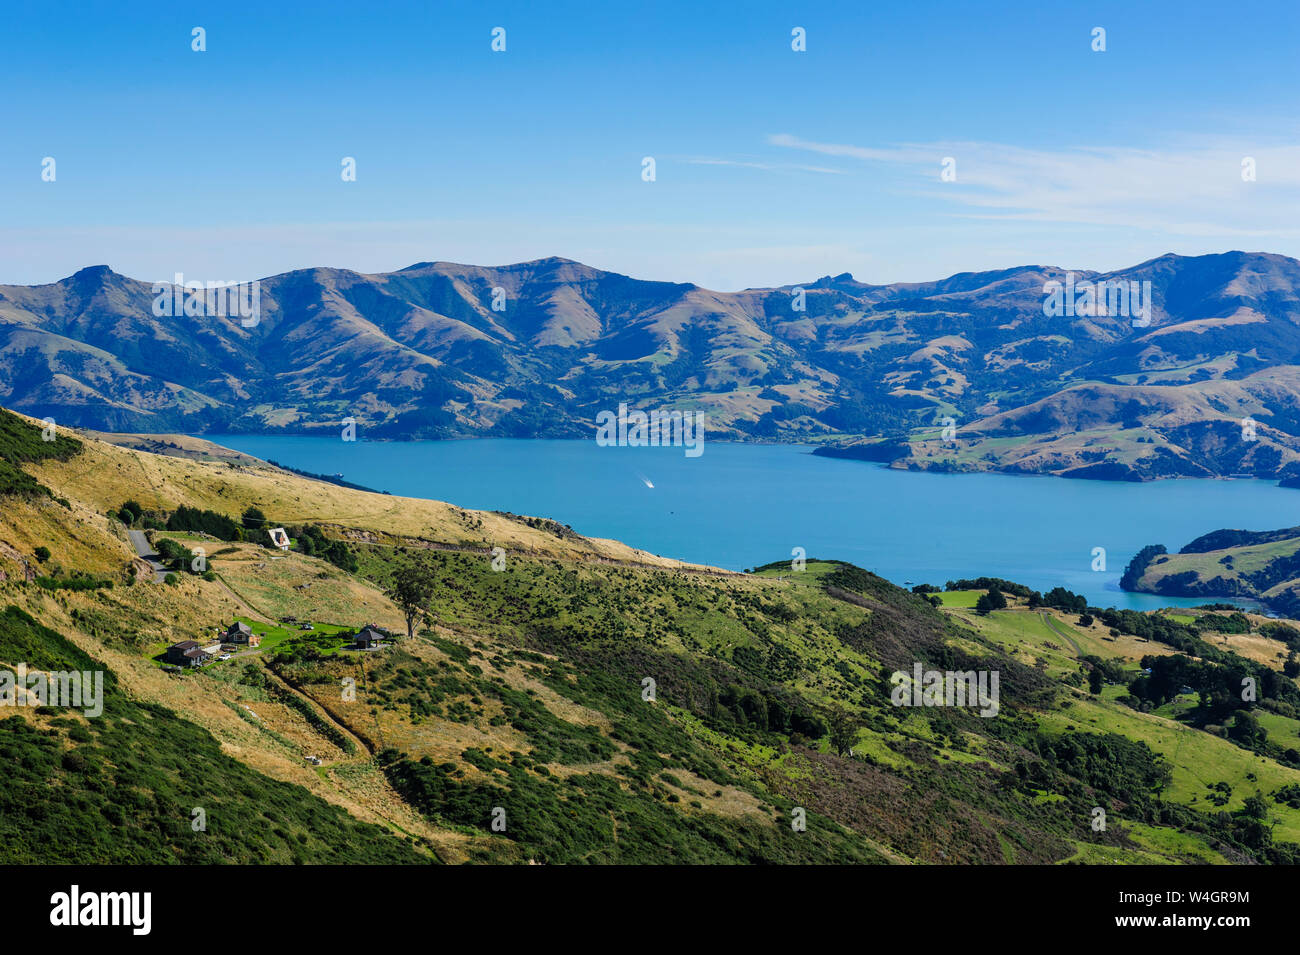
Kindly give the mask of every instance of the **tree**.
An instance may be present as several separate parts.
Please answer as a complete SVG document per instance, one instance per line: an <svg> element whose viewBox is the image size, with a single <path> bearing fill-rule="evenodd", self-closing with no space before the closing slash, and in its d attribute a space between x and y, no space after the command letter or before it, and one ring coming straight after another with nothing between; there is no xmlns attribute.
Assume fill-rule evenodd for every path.
<svg viewBox="0 0 1300 955"><path fill-rule="evenodd" d="M830 741L837 754L842 755L850 754L857 738L858 726L852 715L841 709L836 709L830 716Z"/></svg>
<svg viewBox="0 0 1300 955"><path fill-rule="evenodd" d="M1053 588L1043 596L1042 603L1048 606L1083 615L1087 610L1087 603L1086 598L1058 586Z"/></svg>
<svg viewBox="0 0 1300 955"><path fill-rule="evenodd" d="M1094 666L1089 673L1089 689L1091 694L1096 695L1100 694L1102 690L1104 682L1104 676L1100 667Z"/></svg>
<svg viewBox="0 0 1300 955"><path fill-rule="evenodd" d="M38 562L43 563L47 562L51 556L51 552L46 546L37 546L34 551L34 555Z"/></svg>
<svg viewBox="0 0 1300 955"><path fill-rule="evenodd" d="M317 525L306 525L301 530L297 539L300 552L306 555L315 555L350 573L355 573L359 566L355 555L345 542L338 540L326 538L321 528Z"/></svg>
<svg viewBox="0 0 1300 955"><path fill-rule="evenodd" d="M1234 723L1228 730L1228 737L1245 748L1252 749L1262 748L1265 744L1267 739L1267 730L1260 726L1254 715L1247 710L1241 709L1236 712Z"/></svg>
<svg viewBox="0 0 1300 955"><path fill-rule="evenodd" d="M993 610L1006 609L1007 603L1005 597L997 587L993 586L977 600L976 609L978 614L986 615Z"/></svg>
<svg viewBox="0 0 1300 955"><path fill-rule="evenodd" d="M403 613L407 625L408 637L413 637L416 621L426 622L432 617L428 606L436 591L436 575L432 566L425 560L409 556L404 564L395 571L392 585L387 592Z"/></svg>
<svg viewBox="0 0 1300 955"><path fill-rule="evenodd" d="M263 512L256 507L250 506L243 512L241 520L245 529L258 529L263 528L267 525L267 520Z"/></svg>
<svg viewBox="0 0 1300 955"><path fill-rule="evenodd" d="M1257 791L1253 796L1246 797L1243 803L1243 807L1238 814L1242 816L1263 820L1267 818L1268 812L1268 805L1261 793Z"/></svg>

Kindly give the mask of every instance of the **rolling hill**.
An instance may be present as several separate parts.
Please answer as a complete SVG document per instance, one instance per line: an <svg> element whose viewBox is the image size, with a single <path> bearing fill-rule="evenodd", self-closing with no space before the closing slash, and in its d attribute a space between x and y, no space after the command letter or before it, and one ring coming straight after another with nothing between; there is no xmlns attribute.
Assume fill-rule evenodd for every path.
<svg viewBox="0 0 1300 955"><path fill-rule="evenodd" d="M1168 554L1163 545L1150 545L1137 554L1120 583L1125 589L1173 596L1241 598L1255 599L1277 612L1290 617L1300 616L1300 528L1293 527L1273 531L1259 532L1223 529L1204 535L1186 545L1175 554Z"/></svg>
<svg viewBox="0 0 1300 955"><path fill-rule="evenodd" d="M105 672L103 716L54 705L0 707L0 745L17 767L0 816L10 861L49 861L49 846L78 862L615 863L1196 863L1300 862L1300 689L1284 671L1300 633L1253 616L1183 622L1165 614L1063 610L1074 598L997 581L962 581L941 595L905 591L855 566L832 560L772 564L745 575L685 564L612 541L588 540L545 518L473 511L320 483L192 438L157 455L79 432L50 452L36 422L0 410L0 458L25 477L0 494L0 675L19 666ZM999 674L1001 698L991 719L963 705L899 706L894 675L917 667ZM234 620L246 622L261 642L195 669L168 672L163 653L179 639L209 643ZM392 589L398 573L415 566L433 582L428 618L408 637ZM156 583L127 538L141 532L174 564L168 582ZM1259 682L1261 699L1246 706L1220 692L1245 672ZM368 623L389 634L378 651L353 650L350 633ZM263 543L262 519L288 528L294 546L283 552ZM986 587L1005 590L1008 605L985 615L972 609Z"/></svg>
<svg viewBox="0 0 1300 955"><path fill-rule="evenodd" d="M841 274L797 286L721 293L686 284L638 280L556 257L494 268L433 262L375 275L319 267L261 279L259 317L251 328L232 318L155 316L153 286L97 265L49 286L0 286L0 402L75 427L150 433L224 431L336 433L350 417L363 438L494 436L591 437L596 414L621 403L706 411L711 438L819 442L824 453L887 461L897 467L1003 470L1110 479L1247 474L1278 479L1300 475L1300 262L1274 254L1231 252L1197 257L1168 255L1113 273L1074 272L1075 281L1150 283L1150 320L1138 325L1113 302L1054 317L1045 313L1045 285L1066 280L1065 269L1034 266L956 275L936 282L872 285Z"/></svg>

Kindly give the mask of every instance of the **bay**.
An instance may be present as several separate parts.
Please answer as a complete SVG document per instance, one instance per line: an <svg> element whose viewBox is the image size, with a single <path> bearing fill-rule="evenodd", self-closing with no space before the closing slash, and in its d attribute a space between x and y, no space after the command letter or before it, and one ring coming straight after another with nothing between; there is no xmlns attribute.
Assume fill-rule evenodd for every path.
<svg viewBox="0 0 1300 955"><path fill-rule="evenodd" d="M348 481L397 495L437 499L472 508L553 518L588 536L612 538L661 555L736 570L791 558L796 547L809 557L848 560L902 585L995 575L1043 590L1059 585L1086 596L1092 605L1144 609L1206 602L1124 593L1117 585L1126 563L1145 544L1163 543L1173 552L1199 535L1223 527L1265 530L1300 524L1300 492L1253 480L1174 480L1140 484L997 474L942 474L894 470L872 463L817 457L803 446L709 443L699 457L687 458L681 448L598 447L594 441L483 439L456 441L376 442L243 434L201 436L225 446L313 473L340 474ZM1092 570L1097 547L1105 548L1105 570Z"/></svg>

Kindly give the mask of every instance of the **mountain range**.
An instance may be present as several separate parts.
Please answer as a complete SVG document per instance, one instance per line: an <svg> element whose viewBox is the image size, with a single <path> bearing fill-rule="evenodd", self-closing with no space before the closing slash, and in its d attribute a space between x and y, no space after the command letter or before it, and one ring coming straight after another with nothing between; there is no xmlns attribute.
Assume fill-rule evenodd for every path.
<svg viewBox="0 0 1300 955"><path fill-rule="evenodd" d="M101 431L338 433L345 418L354 419L361 438L591 437L598 412L629 405L704 411L712 439L806 441L825 453L889 462L897 467L1029 472L1109 479L1239 475L1286 479L1300 473L1300 261L1274 254L1229 252L1195 257L1168 255L1110 273L1036 266L957 274L936 282L872 285L843 273L803 284L723 293L690 284L639 280L557 257L494 268L429 261L380 275L317 267L261 279L259 319L250 328L231 318L156 315L154 286L96 265L47 286L0 286L0 404L35 416ZM1045 304L1050 283L1150 283L1149 316L1138 324L1111 301L1053 316Z"/></svg>

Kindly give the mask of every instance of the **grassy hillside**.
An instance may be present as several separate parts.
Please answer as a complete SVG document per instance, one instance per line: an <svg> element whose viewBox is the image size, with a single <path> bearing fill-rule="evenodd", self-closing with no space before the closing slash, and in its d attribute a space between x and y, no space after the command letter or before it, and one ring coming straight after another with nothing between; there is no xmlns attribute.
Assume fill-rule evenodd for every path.
<svg viewBox="0 0 1300 955"><path fill-rule="evenodd" d="M1300 847L1300 689L1282 671L1290 644L1258 617L1187 621L1170 615L1079 616L1013 594L1006 608L981 615L971 590L932 601L850 565L821 559L794 573L787 562L741 576L655 558L614 542L588 541L554 524L339 488L194 448L184 457L161 456L85 438L69 459L24 464L64 505L45 495L5 496L0 511L0 666L104 667L112 687L103 718L53 708L0 708L0 735L24 763L23 783L2 814L23 859L39 858L47 822L30 793L58 786L57 825L87 831L74 852L83 861L249 861L1034 863L1295 861ZM353 571L307 551L300 535L289 552L164 527L182 504L238 518L249 505L299 534L312 521L346 549ZM962 706L896 707L890 677L919 663L928 669L998 671L1001 700L993 718ZM235 618L250 624L262 643L192 672L167 672L161 653L180 638L209 642ZM204 547L207 573L178 569L171 584L138 572L124 518L162 550ZM428 618L406 639L403 614L387 593L398 570L417 563L434 582ZM1244 708L1215 689L1241 672L1254 674L1263 696ZM371 622L393 632L382 650L352 649L350 632ZM206 805L210 840L190 841L190 811ZM41 580L26 581L17 560L41 566ZM488 546L506 547L506 565L494 570ZM1204 700L1167 686L1194 681ZM1106 830L1094 830L1095 809L1106 810Z"/></svg>
<svg viewBox="0 0 1300 955"><path fill-rule="evenodd" d="M49 433L26 426L19 418L11 414L0 417L0 494L10 496L40 494L49 494L49 490L32 479L22 468L22 464L50 459L66 460L81 451L81 443L75 439L55 431Z"/></svg>
<svg viewBox="0 0 1300 955"><path fill-rule="evenodd" d="M1151 545L1138 555L1130 565L1122 584L1127 589L1164 595L1215 598L1253 598L1280 613L1300 617L1300 528L1287 528L1275 531L1259 532L1220 530L1202 536L1172 555L1161 545Z"/></svg>
<svg viewBox="0 0 1300 955"><path fill-rule="evenodd" d="M223 752L211 735L157 703L129 698L111 672L106 673L102 715L88 718L77 711L54 707L25 708L0 720L0 751L8 766L5 785L0 788L0 827L6 863L293 863L427 863L435 858L376 826L357 822L348 814L294 787L265 777ZM103 664L13 605L0 612L0 659L55 671L104 671Z"/></svg>

